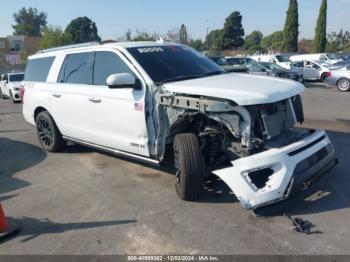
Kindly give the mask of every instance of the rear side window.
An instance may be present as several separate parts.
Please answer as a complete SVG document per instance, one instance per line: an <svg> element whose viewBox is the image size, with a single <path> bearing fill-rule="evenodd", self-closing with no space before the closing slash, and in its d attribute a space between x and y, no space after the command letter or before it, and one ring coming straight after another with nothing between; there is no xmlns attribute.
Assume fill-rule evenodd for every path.
<svg viewBox="0 0 350 262"><path fill-rule="evenodd" d="M67 55L60 71L58 82L62 83L83 84L91 84L92 74L92 53L78 53L76 54L71 54Z"/></svg>
<svg viewBox="0 0 350 262"><path fill-rule="evenodd" d="M102 52L96 52L95 55L95 59L93 73L93 84L96 85L106 85L106 81L109 76L113 74L122 73L129 73L133 75L133 73L131 70L125 63L117 54L110 52L104 51L100 51Z"/></svg>
<svg viewBox="0 0 350 262"><path fill-rule="evenodd" d="M32 59L28 60L28 63L26 67L24 80L26 81L41 82L46 82L47 78L55 57L46 57L44 58Z"/></svg>

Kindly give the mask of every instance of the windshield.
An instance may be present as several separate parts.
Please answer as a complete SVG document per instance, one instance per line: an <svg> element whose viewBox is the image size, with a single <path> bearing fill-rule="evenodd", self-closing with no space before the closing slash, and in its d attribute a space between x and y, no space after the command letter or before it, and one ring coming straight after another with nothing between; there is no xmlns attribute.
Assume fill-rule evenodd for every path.
<svg viewBox="0 0 350 262"><path fill-rule="evenodd" d="M249 70L250 71L257 72L261 72L266 71L265 67L258 63L250 63L245 65Z"/></svg>
<svg viewBox="0 0 350 262"><path fill-rule="evenodd" d="M217 64L221 66L225 65L229 65L225 58L221 57L211 57L209 58Z"/></svg>
<svg viewBox="0 0 350 262"><path fill-rule="evenodd" d="M336 54L332 53L328 53L327 56L330 60L336 60L341 58Z"/></svg>
<svg viewBox="0 0 350 262"><path fill-rule="evenodd" d="M177 45L169 45L167 46L154 46L142 47L126 48L129 52L137 61L152 79L156 83L161 83L208 76L215 74L221 74L226 72L222 68L205 56L189 47Z"/></svg>
<svg viewBox="0 0 350 262"><path fill-rule="evenodd" d="M238 58L229 58L225 60L227 61L227 62L232 65L240 65L244 64L244 61L242 61Z"/></svg>
<svg viewBox="0 0 350 262"><path fill-rule="evenodd" d="M15 75L10 75L9 77L9 81L12 82L18 82L23 81L24 77L24 74L13 74Z"/></svg>
<svg viewBox="0 0 350 262"><path fill-rule="evenodd" d="M344 66L349 64L350 62L348 61L341 61L336 63L332 66L336 66L336 67L340 66Z"/></svg>
<svg viewBox="0 0 350 262"><path fill-rule="evenodd" d="M283 70L284 68L276 64L272 63L263 63L261 64L270 70Z"/></svg>
<svg viewBox="0 0 350 262"><path fill-rule="evenodd" d="M279 63L280 62L290 62L290 59L288 57L280 55L277 55L276 57Z"/></svg>
<svg viewBox="0 0 350 262"><path fill-rule="evenodd" d="M253 62L254 61L250 58L230 58L226 59L227 62L232 65L245 65Z"/></svg>

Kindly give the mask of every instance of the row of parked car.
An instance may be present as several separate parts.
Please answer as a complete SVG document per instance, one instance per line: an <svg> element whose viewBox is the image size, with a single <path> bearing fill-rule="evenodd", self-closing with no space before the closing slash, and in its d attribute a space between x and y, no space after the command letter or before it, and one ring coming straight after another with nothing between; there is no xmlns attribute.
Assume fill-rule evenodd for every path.
<svg viewBox="0 0 350 262"><path fill-rule="evenodd" d="M326 81L331 85L337 86L339 90L345 92L350 90L350 57L346 55L341 56L337 54L318 54L296 55L291 56L283 55L258 55L247 57L235 57L209 56L212 60L229 72L246 72L250 74L270 76L291 79L299 82L310 81Z"/></svg>

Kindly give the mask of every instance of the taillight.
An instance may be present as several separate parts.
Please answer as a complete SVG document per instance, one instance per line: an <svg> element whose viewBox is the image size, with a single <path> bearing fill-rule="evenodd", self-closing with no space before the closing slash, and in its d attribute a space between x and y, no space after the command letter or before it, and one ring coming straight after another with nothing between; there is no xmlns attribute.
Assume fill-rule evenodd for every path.
<svg viewBox="0 0 350 262"><path fill-rule="evenodd" d="M19 88L19 95L21 99L22 103L24 103L24 97L25 89L24 85L21 85Z"/></svg>

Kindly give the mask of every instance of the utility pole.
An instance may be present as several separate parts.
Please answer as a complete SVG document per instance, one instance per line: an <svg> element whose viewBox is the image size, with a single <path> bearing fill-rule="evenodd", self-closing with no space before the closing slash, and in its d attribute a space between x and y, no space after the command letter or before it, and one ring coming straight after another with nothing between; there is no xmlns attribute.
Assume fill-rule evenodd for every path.
<svg viewBox="0 0 350 262"><path fill-rule="evenodd" d="M90 24L91 38L94 39L95 37L93 29L94 27L94 23L93 22L91 23Z"/></svg>
<svg viewBox="0 0 350 262"><path fill-rule="evenodd" d="M212 46L214 45L215 39L215 21L211 19L207 19L206 22L207 23L211 22L212 23L212 27L210 28L211 27L207 27L207 37L206 40L208 40L209 31L208 30L211 29L213 31L212 36ZM208 50L209 48L209 43L208 45Z"/></svg>
<svg viewBox="0 0 350 262"><path fill-rule="evenodd" d="M209 41L208 43L209 33L210 27L207 27L206 40L207 41L205 41L207 46L207 50L209 50Z"/></svg>

